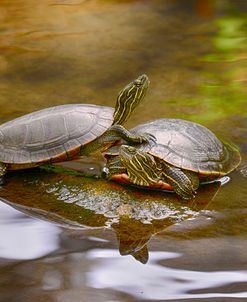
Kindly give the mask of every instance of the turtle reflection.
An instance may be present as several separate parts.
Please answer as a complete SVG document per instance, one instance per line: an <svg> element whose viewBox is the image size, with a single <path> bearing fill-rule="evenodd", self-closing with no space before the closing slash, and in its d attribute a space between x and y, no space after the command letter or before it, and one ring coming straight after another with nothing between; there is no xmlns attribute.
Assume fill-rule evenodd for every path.
<svg viewBox="0 0 247 302"><path fill-rule="evenodd" d="M119 251L122 256L131 255L138 261L144 264L147 263L149 255L148 251L148 247L147 245L152 236L160 230L164 229L171 224L172 224L172 220L168 219L163 221L163 226L159 228L159 226L156 227L155 224L144 224L137 220L131 220L126 216L124 216L119 219L118 223L113 223L112 227L116 232L117 237L119 242Z"/></svg>
<svg viewBox="0 0 247 302"><path fill-rule="evenodd" d="M193 202L189 203L180 202L175 196L175 194L165 194L160 192L142 191L131 189L127 189L118 184L102 181L104 180L94 180L61 173L46 173L38 171L33 171L30 173L26 173L23 178L22 173L16 173L11 176L11 182L7 182L4 188L0 193L2 200L16 209L27 214L59 225L68 230L74 229L73 234L79 236L88 231L92 231L98 229L112 229L116 234L119 245L119 251L121 255L131 255L137 260L145 264L148 260L148 242L154 235L164 230L168 227L192 217L196 217L208 204L214 197L221 183L215 183L207 186L207 190L203 191L199 195ZM104 232L101 232L102 239L104 239ZM15 192L19 192L18 196Z"/></svg>

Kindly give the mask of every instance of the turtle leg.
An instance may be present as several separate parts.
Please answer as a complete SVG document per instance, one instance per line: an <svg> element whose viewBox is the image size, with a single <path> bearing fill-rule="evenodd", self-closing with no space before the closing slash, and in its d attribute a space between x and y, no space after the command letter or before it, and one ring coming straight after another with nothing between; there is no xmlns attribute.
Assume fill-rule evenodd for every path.
<svg viewBox="0 0 247 302"><path fill-rule="evenodd" d="M149 133L145 133L137 134L126 129L121 125L114 125L110 127L103 136L107 136L103 139L112 141L113 140L117 140L121 138L130 144L134 144L149 143L149 142L154 143L156 142L156 137L153 135Z"/></svg>
<svg viewBox="0 0 247 302"><path fill-rule="evenodd" d="M129 143L130 144L138 144L148 142L153 143L156 141L156 137L151 134L147 133L138 134L138 135L130 131L129 131L122 126L120 125L113 125L102 135L91 142L81 147L80 154L81 155L87 155L98 150L104 151L105 150L109 147L116 141L122 139Z"/></svg>
<svg viewBox="0 0 247 302"><path fill-rule="evenodd" d="M6 173L7 167L4 163L0 162L0 185L4 183L4 176Z"/></svg>
<svg viewBox="0 0 247 302"><path fill-rule="evenodd" d="M171 185L176 193L184 199L191 199L195 197L195 191L198 187L199 185L199 179L195 172L185 171L179 168L170 165L166 163L163 163L162 172L163 177L165 182L166 182Z"/></svg>
<svg viewBox="0 0 247 302"><path fill-rule="evenodd" d="M190 171L187 170L183 170L183 172L190 180L192 184L192 187L194 191L198 189L200 183L199 178L197 173Z"/></svg>

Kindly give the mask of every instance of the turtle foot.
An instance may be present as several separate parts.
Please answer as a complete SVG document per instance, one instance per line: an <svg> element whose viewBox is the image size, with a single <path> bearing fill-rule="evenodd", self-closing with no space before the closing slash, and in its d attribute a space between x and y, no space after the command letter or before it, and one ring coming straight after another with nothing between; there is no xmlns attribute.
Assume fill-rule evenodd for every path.
<svg viewBox="0 0 247 302"><path fill-rule="evenodd" d="M156 137L153 135L149 133L144 133L140 135L139 138L139 140L140 138L139 143L148 143L152 144L152 145L156 143Z"/></svg>

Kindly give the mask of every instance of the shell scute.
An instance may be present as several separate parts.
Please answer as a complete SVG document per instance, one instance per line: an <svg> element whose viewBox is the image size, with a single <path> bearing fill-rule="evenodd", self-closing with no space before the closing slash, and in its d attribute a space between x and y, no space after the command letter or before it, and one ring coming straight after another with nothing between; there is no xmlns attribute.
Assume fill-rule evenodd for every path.
<svg viewBox="0 0 247 302"><path fill-rule="evenodd" d="M189 121L178 119L159 119L142 124L132 129L136 134L146 132L153 134L157 138L156 146L154 146L149 150L141 145L137 147L142 150L150 153L177 167L208 175L223 175L233 170L240 162L240 156L239 152L235 146L220 141L210 130L203 126Z"/></svg>
<svg viewBox="0 0 247 302"><path fill-rule="evenodd" d="M97 137L102 135L111 125L113 120L114 108L87 104L69 104L48 108L28 114L6 123L0 126L0 161L5 163L16 164L28 164L47 161L59 158L67 158L66 152L72 154L74 149L79 150L80 146L92 141Z"/></svg>

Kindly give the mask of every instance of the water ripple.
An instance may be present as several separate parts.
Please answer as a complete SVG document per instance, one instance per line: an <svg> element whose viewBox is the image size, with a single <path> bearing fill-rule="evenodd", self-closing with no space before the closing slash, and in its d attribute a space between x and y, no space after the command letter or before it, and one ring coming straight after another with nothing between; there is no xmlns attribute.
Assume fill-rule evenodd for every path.
<svg viewBox="0 0 247 302"><path fill-rule="evenodd" d="M166 252L150 252L151 259L148 265L143 265L137 262L133 262L129 257L122 258L119 262L119 256L115 250L101 250L99 249L88 252L88 258L97 259L97 263L88 274L88 285L94 288L104 288L113 289L130 295L134 297L152 301L157 300L189 299L216 298L247 298L247 291L228 293L220 292L215 288L236 283L243 283L247 282L247 271L211 271L207 272L203 271L186 270L168 267L160 265L160 261L181 257L180 253ZM194 293L198 290L206 290L206 293ZM128 270L124 269L128 266Z"/></svg>

